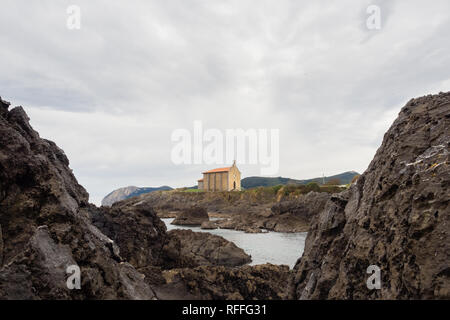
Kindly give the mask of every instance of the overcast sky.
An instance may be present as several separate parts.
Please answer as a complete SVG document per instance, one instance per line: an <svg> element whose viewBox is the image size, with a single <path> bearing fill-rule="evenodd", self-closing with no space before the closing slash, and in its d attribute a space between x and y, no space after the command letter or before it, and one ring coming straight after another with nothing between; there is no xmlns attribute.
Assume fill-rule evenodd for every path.
<svg viewBox="0 0 450 320"><path fill-rule="evenodd" d="M113 189L129 185L144 186L168 185L175 187L194 185L208 165L174 165L171 160L171 132L181 128L193 130L193 120L201 120L205 129L260 128L280 130L280 170L276 176L307 178L353 170L364 172L387 131L402 106L411 98L450 89L450 1L354 1L245 0L85 1L56 1L2 0L0 14L0 96L15 105L23 105L34 127L42 137L55 141L66 153L77 178L90 194L92 202L97 203ZM381 8L381 30L371 30L366 27L367 7L373 3ZM68 5L78 5L81 10L81 30L67 29ZM241 165L243 177L260 174L259 165Z"/></svg>

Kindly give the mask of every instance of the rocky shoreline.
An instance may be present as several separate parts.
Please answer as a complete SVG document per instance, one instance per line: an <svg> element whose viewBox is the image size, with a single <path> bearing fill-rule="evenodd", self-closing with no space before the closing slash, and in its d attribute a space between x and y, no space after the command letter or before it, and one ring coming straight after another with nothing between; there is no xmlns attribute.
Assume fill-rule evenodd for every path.
<svg viewBox="0 0 450 320"><path fill-rule="evenodd" d="M160 218L175 218L173 224L180 225L198 225L205 229L214 229L218 228L229 229L251 233L259 233L265 230L269 231L286 233L307 232L313 217L319 214L324 207L326 202L331 198L331 194L326 192L316 192L312 191L306 194L286 199L276 199L269 197L257 200L249 198L246 194L231 193L227 195L223 193L191 193L172 191L161 191L126 200L128 204L143 202L153 207ZM199 217L194 217L193 213L198 213ZM219 218L213 221L208 218Z"/></svg>
<svg viewBox="0 0 450 320"><path fill-rule="evenodd" d="M104 207L98 208L88 203L88 194L77 182L69 166L69 162L63 151L50 141L42 139L30 126L28 117L21 106L8 111L10 104L0 99L0 245L0 299L183 299L187 297L194 299L204 298L207 291L211 297L250 297L251 291L260 298L281 297L284 290L276 285L281 279L288 280L289 270L278 266L238 266L249 262L250 258L243 251L221 237L200 235L189 232L167 232L164 224L157 216L152 207L145 203L118 203L110 208ZM67 275L66 271L68 266L79 266L81 274L81 290L68 290L66 283ZM209 281L220 284L220 296L216 287L208 285ZM196 279L199 289L193 291L190 283ZM236 279L252 285L234 285ZM192 281L184 282L188 274ZM195 272L196 268L202 268L202 273ZM167 276L181 273L186 276ZM206 272L210 278L206 281Z"/></svg>
<svg viewBox="0 0 450 320"><path fill-rule="evenodd" d="M366 171L349 190L333 196L313 223L307 237L304 254L295 267L291 296L296 299L450 299L450 168L450 92L410 100L400 112L398 117L385 135L382 144ZM367 269L371 264L380 268L381 282L379 290L369 290L367 286Z"/></svg>
<svg viewBox="0 0 450 320"><path fill-rule="evenodd" d="M52 142L41 138L30 126L28 117L21 106L9 110L9 103L0 99L0 299L316 299L450 299L450 293L450 219L450 198L448 192L450 184L450 92L410 100L401 111L397 119L385 135L382 144L368 168L348 190L334 194L309 193L292 199L277 199L254 193L210 193L179 196L176 192L156 192L116 203L110 207L97 207L89 203L86 190L75 179L64 152ZM204 212L212 212L226 219L216 223L222 227L257 229L265 228L276 231L308 230L305 251L292 271L288 266L270 265L247 266L250 257L232 243L220 237L181 230L168 231L158 215L182 211L179 222L188 223L193 216L197 225L209 223ZM372 291L367 286L367 266L377 265L381 271L381 289ZM82 276L80 290L68 290L66 283L69 266L79 266Z"/></svg>

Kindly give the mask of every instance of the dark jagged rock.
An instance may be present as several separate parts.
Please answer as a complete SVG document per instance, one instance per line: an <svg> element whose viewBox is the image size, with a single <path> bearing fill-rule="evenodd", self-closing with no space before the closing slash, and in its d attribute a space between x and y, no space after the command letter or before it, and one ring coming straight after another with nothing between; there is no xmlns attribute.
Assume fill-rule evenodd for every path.
<svg viewBox="0 0 450 320"><path fill-rule="evenodd" d="M201 225L204 221L209 221L209 217L207 212L205 208L203 207L194 206L194 207L187 208L182 211L172 222L172 224L177 225Z"/></svg>
<svg viewBox="0 0 450 320"><path fill-rule="evenodd" d="M212 264L208 266L201 266L205 273L188 269L177 269L176 273L192 276L205 293L200 295L196 291L194 298L208 297L215 298L236 297L261 298L280 297L278 283L283 283L287 276L286 270L275 267L262 270L258 267L244 267L240 269L211 265L215 264L234 265L249 260L243 251L220 237L199 235L189 231L187 237L176 231L167 236L165 226L152 209L150 204L133 200L125 200L109 208L98 208L88 203L88 195L84 188L78 184L69 166L69 162L63 151L50 141L42 139L30 126L27 116L21 106L8 111L9 104L0 99L0 261L0 299L145 299L190 297L190 283L182 276L177 276L175 280L167 276L172 270L161 271L167 265L190 260L191 265ZM77 265L81 272L81 289L70 290L67 286L67 266ZM209 276L217 275L216 284L209 284ZM204 208L199 216L203 222L206 212ZM245 280L245 286L236 282ZM173 255L169 260L167 252Z"/></svg>
<svg viewBox="0 0 450 320"><path fill-rule="evenodd" d="M88 193L78 184L69 167L69 162L63 151L50 141L42 139L31 127L27 116L21 106L8 111L8 104L1 100L0 107L0 223L2 231L2 249L3 263L0 267L0 299L150 299L154 297L153 291L145 281L143 276L121 258L117 246L91 223L86 210L88 206ZM81 290L69 290L66 285L66 268L68 264L75 264L80 267L82 276Z"/></svg>
<svg viewBox="0 0 450 320"><path fill-rule="evenodd" d="M292 298L302 299L450 299L450 207L450 196L448 192L450 184L449 158L450 154L450 92L437 95L431 95L409 101L385 135L382 144L366 171L348 191L333 196L312 225L306 241L305 251L294 270ZM378 265L381 270L381 290L369 290L365 284L369 276L366 272L369 265Z"/></svg>
<svg viewBox="0 0 450 320"><path fill-rule="evenodd" d="M265 223L265 228L271 230L278 232L305 232L309 230L311 220L322 211L326 202L330 199L331 194L323 192L314 192L312 191L293 200L281 201L270 208L273 214Z"/></svg>
<svg viewBox="0 0 450 320"><path fill-rule="evenodd" d="M112 207L107 207L95 208L93 205L89 210L91 214L93 224L101 230L106 235L114 241L120 249L120 255L138 269L154 265L162 265L161 251L166 240L166 229L165 225L157 216L152 208L143 203L135 203L129 204L127 201L115 203Z"/></svg>
<svg viewBox="0 0 450 320"><path fill-rule="evenodd" d="M173 230L168 232L168 240L164 247L163 253L166 269L175 268L189 268L206 265L207 266L219 265L226 266L239 266L251 262L251 257L233 243L219 236L204 232L194 232L190 230Z"/></svg>
<svg viewBox="0 0 450 320"><path fill-rule="evenodd" d="M154 297L153 289L143 281L144 276L136 271L132 266L127 263L110 264L107 258L103 260L95 258L95 264L89 265L81 265L75 260L77 256L72 253L73 248L66 244L57 243L52 239L47 226L37 228L35 233L30 240L30 244L25 251L14 257L13 261L4 267L0 273L0 297L11 299L82 299L91 298L114 299L120 298L131 299L149 299ZM78 264L81 268L82 275L81 290L69 290L66 285L67 274L65 269L69 266Z"/></svg>
<svg viewBox="0 0 450 320"><path fill-rule="evenodd" d="M0 268L2 267L3 263L3 249L4 245L3 242L2 229L0 224Z"/></svg>
<svg viewBox="0 0 450 320"><path fill-rule="evenodd" d="M225 219L216 223L220 228L240 230L249 233L257 233L264 229L279 232L304 232L308 231L312 217L318 215L331 195L328 193L310 192L304 195L299 195L296 199L286 200L273 204L270 208L266 207L262 207L255 211L245 212L241 214L232 215L229 219Z"/></svg>
<svg viewBox="0 0 450 320"><path fill-rule="evenodd" d="M295 217L297 217L305 222L305 224L309 224L313 217L317 215L322 211L325 206L326 202L331 198L331 194L322 192L316 192L312 191L308 193L297 198L293 200L282 201L277 203L271 207L271 210L275 216L279 216L285 214L290 214Z"/></svg>
<svg viewBox="0 0 450 320"><path fill-rule="evenodd" d="M287 295L288 280L290 275L289 266L279 265L264 264L266 265L247 266L232 268L228 268L221 266L203 266L192 269L175 269L164 272L167 284L158 288L157 295L163 298L168 294L173 299L197 299L206 300L210 299L229 300L274 300L285 299Z"/></svg>
<svg viewBox="0 0 450 320"><path fill-rule="evenodd" d="M0 116L4 117L8 112L8 109L10 105L10 103L1 99L1 96L0 99Z"/></svg>

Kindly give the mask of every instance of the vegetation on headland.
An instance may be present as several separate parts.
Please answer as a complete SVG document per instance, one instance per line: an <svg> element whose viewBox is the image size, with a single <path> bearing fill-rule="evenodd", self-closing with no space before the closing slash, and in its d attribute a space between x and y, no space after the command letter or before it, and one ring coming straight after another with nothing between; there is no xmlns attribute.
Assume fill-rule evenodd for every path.
<svg viewBox="0 0 450 320"><path fill-rule="evenodd" d="M272 194L276 196L293 196L306 194L312 191L317 192L321 192L334 193L343 191L345 188L338 185L320 185L314 182L312 182L305 185L280 185L268 187L258 187L242 191L247 192L259 193Z"/></svg>
<svg viewBox="0 0 450 320"><path fill-rule="evenodd" d="M176 191L186 192L190 192L197 193L205 192L206 191L196 188L178 188L180 189L176 189Z"/></svg>
<svg viewBox="0 0 450 320"><path fill-rule="evenodd" d="M230 194L234 194L246 196L251 196L259 198L284 197L294 197L300 195L306 194L312 191L316 192L320 192L335 193L345 190L347 186L336 185L332 184L319 185L319 184L315 182L311 182L305 185L293 184L285 185L281 185L262 187L257 187L244 190L240 191L230 191L228 192L224 191L216 192L214 193ZM199 193L206 192L198 189L189 188L180 188L171 192Z"/></svg>
<svg viewBox="0 0 450 320"><path fill-rule="evenodd" d="M314 182L318 184L336 184L335 182L339 180L341 182L338 184L347 184L351 182L355 175L359 175L359 173L352 171L342 173L331 176L323 177L318 177L310 179L305 179L301 180L289 178L279 177L260 177L256 176L252 177L247 177L241 180L241 186L247 189L258 187L268 187L280 185L289 185L293 184L300 185L305 185L309 183Z"/></svg>
<svg viewBox="0 0 450 320"><path fill-rule="evenodd" d="M339 185L348 187L351 183L359 174L353 170L346 172L331 176L311 179L301 180L279 177L248 177L241 180L241 184L242 190L251 190L256 189L259 187L267 187L270 189L259 189L262 194L271 193L270 187L273 187L277 191L284 186L291 185L307 185L310 183L315 183L319 186L323 184L328 185L339 186ZM102 201L102 205L106 205L109 206L116 202L151 192L162 190L172 190L172 188L168 186L156 187L138 187L128 186L130 187L120 188L115 190L106 196ZM202 193L202 190L198 190L198 186L189 186L181 188L177 188L177 191L195 193ZM313 188L312 191L323 192L336 192L335 188L326 188ZM294 190L296 195L311 191L309 187L305 189L301 188ZM285 193L290 194L292 187L284 190Z"/></svg>

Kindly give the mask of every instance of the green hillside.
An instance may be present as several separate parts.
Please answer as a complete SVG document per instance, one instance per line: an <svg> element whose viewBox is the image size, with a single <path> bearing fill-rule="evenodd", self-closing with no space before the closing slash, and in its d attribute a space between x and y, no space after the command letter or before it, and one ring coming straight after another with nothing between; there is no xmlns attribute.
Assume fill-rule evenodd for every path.
<svg viewBox="0 0 450 320"><path fill-rule="evenodd" d="M355 176L360 174L354 171L350 171L339 174L322 178L323 177L311 178L313 179L298 180L289 178L279 177L258 177L256 176L252 177L248 177L241 180L241 186L246 189L264 186L263 187L280 185L297 184L306 184L312 182L316 182L320 184L324 183L327 184L331 180L340 182L340 184L346 184L350 183Z"/></svg>

